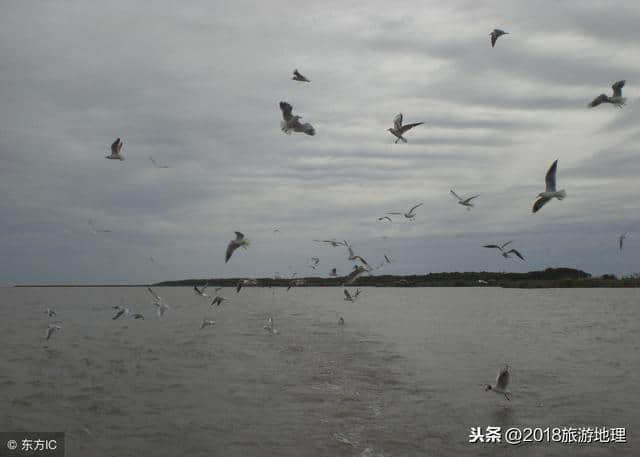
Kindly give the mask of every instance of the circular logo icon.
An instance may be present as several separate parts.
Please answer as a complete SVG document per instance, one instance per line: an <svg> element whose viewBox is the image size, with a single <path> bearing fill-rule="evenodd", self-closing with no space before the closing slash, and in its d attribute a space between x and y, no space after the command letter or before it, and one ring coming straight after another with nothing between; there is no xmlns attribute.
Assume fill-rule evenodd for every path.
<svg viewBox="0 0 640 457"><path fill-rule="evenodd" d="M9 450L13 450L17 449L18 443L14 440L9 440L7 443L7 447Z"/></svg>

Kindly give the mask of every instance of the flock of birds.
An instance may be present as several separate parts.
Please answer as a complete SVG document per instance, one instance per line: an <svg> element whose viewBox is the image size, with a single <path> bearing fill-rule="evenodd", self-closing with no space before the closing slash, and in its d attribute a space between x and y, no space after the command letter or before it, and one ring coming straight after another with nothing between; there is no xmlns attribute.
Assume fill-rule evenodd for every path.
<svg viewBox="0 0 640 457"><path fill-rule="evenodd" d="M361 293L360 289L350 292L346 287L354 282L361 274L373 272L392 262L387 253L379 265L374 267L363 257L355 253L353 247L345 240L312 240L333 247L345 247L349 261L356 262L351 272L342 280L344 301L355 302ZM292 105L284 100L278 104L282 114L281 129L285 134L302 133L311 136L316 135L316 130L309 122L301 123L302 116L294 114ZM555 160L548 170L545 177L545 190L539 193L533 205L532 213L537 213L545 205L554 199L563 200L567 195L565 190L557 190L556 180L558 160ZM627 101L621 94L626 81L622 80L612 84L613 95L601 94L587 105L592 108L607 102L620 109ZM404 135L424 122L403 123L403 113L398 113L393 120L393 126L387 129L395 138L395 143L408 143ZM509 368L506 364L499 371L494 385L487 385L485 389L505 396L509 401ZM225 264L229 261L238 248L246 249L251 244L242 232L236 231L235 238L229 241L225 253ZM202 298L211 299L210 306L219 306L229 299L219 294L221 287L216 287L212 296L207 293L209 283L201 287L193 286L194 293ZM406 211L391 211L378 218L378 221L393 222L392 216L400 216L411 222L415 220L416 212L424 203L418 203ZM487 244L485 248L494 249L507 260L514 256L524 261L524 257L517 249L509 248L513 240L500 244ZM145 319L141 312L132 312L127 306L115 305L113 321L128 316L133 319ZM162 317L169 307L152 288L147 287L158 315ZM118 137L111 146L111 153L105 157L111 160L124 161L122 140ZM475 200L481 195L477 194L462 198L451 188L450 194L468 211L474 208ZM55 332L61 330L61 321L49 323L46 333L46 339L50 339ZM273 317L271 315L263 327L269 334L276 335L280 332L275 326ZM490 34L491 47L495 47L498 38L509 33L495 28ZM304 284L304 280L295 278L295 272L289 280L287 290ZM310 83L312 82L295 68L292 79L299 82ZM246 279L239 281L236 287L237 294L244 285L256 285L256 280ZM97 228L90 218L88 222L92 233L108 233L112 230ZM315 270L321 260L317 257L312 257L306 266ZM200 325L200 330L215 325L215 321L204 318ZM629 235L626 231L618 237L619 250L623 250L624 239ZM155 168L171 168L167 165L158 164L151 155L149 159ZM45 312L51 317L57 316L54 310L48 308ZM338 277L337 269L333 267L329 276ZM344 318L339 316L338 325L344 325Z"/></svg>

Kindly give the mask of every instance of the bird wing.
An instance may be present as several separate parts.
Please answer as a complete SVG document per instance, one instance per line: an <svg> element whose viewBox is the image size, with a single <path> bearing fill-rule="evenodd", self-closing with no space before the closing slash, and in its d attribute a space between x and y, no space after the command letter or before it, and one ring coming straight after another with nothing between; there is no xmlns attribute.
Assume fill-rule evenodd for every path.
<svg viewBox="0 0 640 457"><path fill-rule="evenodd" d="M279 105L282 112L283 118L287 122L291 119L292 115L292 105L286 102L280 102Z"/></svg>
<svg viewBox="0 0 640 457"><path fill-rule="evenodd" d="M601 94L589 103L588 107L594 107L599 105L604 102L608 102L608 98L606 94Z"/></svg>
<svg viewBox="0 0 640 457"><path fill-rule="evenodd" d="M478 194L474 195L470 197L463 201L466 203L467 203L476 198L480 196L481 195Z"/></svg>
<svg viewBox="0 0 640 457"><path fill-rule="evenodd" d="M244 234L240 232L236 231L234 232L236 235L236 241L240 241L244 239Z"/></svg>
<svg viewBox="0 0 640 457"><path fill-rule="evenodd" d="M497 376L496 381L496 387L501 390L505 391L508 385L509 381L509 374L508 367L504 366L506 367L502 368Z"/></svg>
<svg viewBox="0 0 640 457"><path fill-rule="evenodd" d="M491 244L492 245L485 245L482 247L489 248L496 248L500 250L502 250L502 248L500 246Z"/></svg>
<svg viewBox="0 0 640 457"><path fill-rule="evenodd" d="M404 125L403 125L400 130L402 134L403 133L407 131L416 126L424 124L424 122L420 122L416 123L412 123Z"/></svg>
<svg viewBox="0 0 640 457"><path fill-rule="evenodd" d="M385 254L384 253L384 257L387 262L387 263L391 263L391 261L387 255Z"/></svg>
<svg viewBox="0 0 640 457"><path fill-rule="evenodd" d="M402 215L405 213L399 212L388 212L385 214L394 215Z"/></svg>
<svg viewBox="0 0 640 457"><path fill-rule="evenodd" d="M344 289L343 291L346 298L346 299L351 300L352 298L350 294L347 289Z"/></svg>
<svg viewBox="0 0 640 457"><path fill-rule="evenodd" d="M114 320L115 320L122 316L123 313L124 315L125 309L121 309L111 318Z"/></svg>
<svg viewBox="0 0 640 457"><path fill-rule="evenodd" d="M416 205L410 209L409 214L412 214L414 210L423 205L423 203L420 203Z"/></svg>
<svg viewBox="0 0 640 457"><path fill-rule="evenodd" d="M227 249L225 255L225 264L229 260L235 250L236 248L237 250L238 245L233 242L235 241L232 241L228 244Z"/></svg>
<svg viewBox="0 0 640 457"><path fill-rule="evenodd" d="M452 195L460 201L462 201L462 198L456 193L451 189L450 192Z"/></svg>
<svg viewBox="0 0 640 457"><path fill-rule="evenodd" d="M535 213L541 209L551 198L549 197L541 197L535 202L533 207L532 212Z"/></svg>
<svg viewBox="0 0 640 457"><path fill-rule="evenodd" d="M490 34L491 38L491 43L492 47L494 47L498 37L497 33L495 31Z"/></svg>
<svg viewBox="0 0 640 457"><path fill-rule="evenodd" d="M503 249L507 246L513 242L513 240L511 240L501 245L500 248Z"/></svg>
<svg viewBox="0 0 640 457"><path fill-rule="evenodd" d="M622 89L627 81L623 80L622 80L617 82L612 85L613 92L613 96L616 97L621 97L622 95Z"/></svg>
<svg viewBox="0 0 640 457"><path fill-rule="evenodd" d="M153 296L155 300L160 301L161 301L161 297L150 287L147 288L147 289L152 296Z"/></svg>
<svg viewBox="0 0 640 457"><path fill-rule="evenodd" d="M546 189L547 192L555 192L556 190L556 176L557 164L557 160L556 160L549 169L545 177Z"/></svg>
<svg viewBox="0 0 640 457"><path fill-rule="evenodd" d="M349 254L349 258L351 259L355 257L353 250L350 246L347 245L348 250Z"/></svg>
<svg viewBox="0 0 640 457"><path fill-rule="evenodd" d="M513 253L522 260L525 260L523 256L515 249L512 249L508 251L507 254L512 253Z"/></svg>
<svg viewBox="0 0 640 457"><path fill-rule="evenodd" d="M304 133L310 136L314 136L316 133L315 129L311 124L307 123L302 124L298 123L294 126L294 131Z"/></svg>
<svg viewBox="0 0 640 457"><path fill-rule="evenodd" d="M394 127L397 131L401 131L402 129L402 125L403 117L402 113L400 113L395 116L393 121L394 125Z"/></svg>
<svg viewBox="0 0 640 457"><path fill-rule="evenodd" d="M118 154L121 147L120 140L120 138L118 138L112 143L111 148L112 154Z"/></svg>
<svg viewBox="0 0 640 457"><path fill-rule="evenodd" d="M370 266L365 259L360 256L354 256L354 259L357 259L361 261L362 263L368 267L370 267Z"/></svg>

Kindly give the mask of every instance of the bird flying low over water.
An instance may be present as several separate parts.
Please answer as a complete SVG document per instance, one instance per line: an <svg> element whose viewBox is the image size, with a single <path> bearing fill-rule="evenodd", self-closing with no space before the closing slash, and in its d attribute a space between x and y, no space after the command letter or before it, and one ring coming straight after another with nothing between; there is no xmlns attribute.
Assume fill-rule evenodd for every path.
<svg viewBox="0 0 640 457"><path fill-rule="evenodd" d="M610 97L605 94L601 94L592 101L588 106L592 108L599 105L603 103L610 103L619 108L622 108L626 103L626 98L622 96L622 89L627 81L621 80L612 85L613 95Z"/></svg>
<svg viewBox="0 0 640 457"><path fill-rule="evenodd" d="M366 260L360 256L355 254L352 248L347 242L345 239L344 244L348 250L348 260L358 260L362 262L368 269L370 266Z"/></svg>
<svg viewBox="0 0 640 457"><path fill-rule="evenodd" d="M499 29L494 29L490 34L492 47L495 47L496 42L499 37L506 34L510 34L509 33Z"/></svg>
<svg viewBox="0 0 640 457"><path fill-rule="evenodd" d="M113 308L116 310L116 314L111 318L114 320L116 320L126 313L129 314L130 312L129 308L127 307L122 307L118 305L116 305Z"/></svg>
<svg viewBox="0 0 640 457"><path fill-rule="evenodd" d="M204 329L206 327L215 325L216 321L212 320L203 319L202 324L201 322L200 330Z"/></svg>
<svg viewBox="0 0 640 457"><path fill-rule="evenodd" d="M280 102L279 105L282 112L283 119L281 122L281 130L285 133L290 134L291 131L303 133L311 136L315 135L316 131L312 125L308 123L300 123L301 116L295 115L292 114L292 105L286 102Z"/></svg>
<svg viewBox="0 0 640 457"><path fill-rule="evenodd" d="M233 253L237 248L242 247L246 249L249 244L249 242L245 237L243 233L235 231L236 239L230 241L227 247L225 258L225 263L227 263L231 257Z"/></svg>
<svg viewBox="0 0 640 457"><path fill-rule="evenodd" d="M505 365L499 372L496 378L495 385L486 385L485 391L492 391L498 394L503 394L507 400L510 400L509 395L510 393L507 389L509 382L510 375L508 365Z"/></svg>
<svg viewBox="0 0 640 457"><path fill-rule="evenodd" d="M411 208L407 213L397 212L389 212L386 214L393 215L402 215L406 218L410 220L414 220L415 215L414 211L419 207L423 205L423 203L419 203Z"/></svg>
<svg viewBox="0 0 640 457"><path fill-rule="evenodd" d="M111 154L105 158L110 159L124 161L124 157L121 155L121 151L123 144L123 143L120 138L117 138L111 146Z"/></svg>
<svg viewBox="0 0 640 457"><path fill-rule="evenodd" d="M403 116L401 112L395 116L393 123L395 125L387 130L396 137L395 143L397 144L400 140L407 144L407 140L403 136L404 133L413 128L419 125L425 124L421 122L406 124L402 124L403 120Z"/></svg>
<svg viewBox="0 0 640 457"><path fill-rule="evenodd" d="M197 284L193 286L193 289L196 294L202 297L207 298L209 297L209 295L205 293L206 288L207 290L208 284L207 282L202 288L198 288Z"/></svg>
<svg viewBox="0 0 640 457"><path fill-rule="evenodd" d="M343 281L343 285L348 285L353 283L358 277L364 273L370 271L365 266L357 265L355 265L354 268L350 274L346 277L344 283Z"/></svg>
<svg viewBox="0 0 640 457"><path fill-rule="evenodd" d="M215 305L220 306L223 302L227 300L226 298L219 295L216 295L210 305L211 306Z"/></svg>
<svg viewBox="0 0 640 457"><path fill-rule="evenodd" d="M342 242L335 240L336 239L330 240L317 240L315 239L312 241L322 243L327 243L331 245L333 247L343 246L346 245Z"/></svg>
<svg viewBox="0 0 640 457"><path fill-rule="evenodd" d="M558 159L551 166L548 171L545 178L546 190L538 195L538 200L534 204L532 211L534 214L538 211L548 202L554 197L561 201L566 197L566 191L564 190L556 191L556 177L557 165Z"/></svg>
<svg viewBox="0 0 640 457"><path fill-rule="evenodd" d="M356 289L354 295L351 295L349 291L345 288L343 291L345 296L345 301L355 302L361 291L360 289Z"/></svg>
<svg viewBox="0 0 640 457"><path fill-rule="evenodd" d="M387 216L382 216L384 217L378 217L378 221L389 220L387 221L392 222L392 219L391 218Z"/></svg>
<svg viewBox="0 0 640 457"><path fill-rule="evenodd" d="M505 247L512 243L514 241L509 241L501 245L497 245L493 244L483 246L486 248L494 248L499 250L501 254L504 258L511 258L509 254L514 254L522 260L525 260L523 256L515 249L512 249L508 251L505 251Z"/></svg>
<svg viewBox="0 0 640 457"><path fill-rule="evenodd" d="M297 81L304 82L312 82L304 76L296 69L293 72L294 77L293 75L292 79Z"/></svg>
<svg viewBox="0 0 640 457"><path fill-rule="evenodd" d="M57 331L61 330L62 327L60 325L56 324L49 324L49 325L46 332L46 338L47 340L50 339L50 338L55 331Z"/></svg>
<svg viewBox="0 0 640 457"><path fill-rule="evenodd" d="M452 188L449 192L458 200L458 204L459 204L466 207L469 212L473 206L474 208L474 204L470 202L472 200L480 196L479 195L479 194L474 195L465 199L461 198Z"/></svg>

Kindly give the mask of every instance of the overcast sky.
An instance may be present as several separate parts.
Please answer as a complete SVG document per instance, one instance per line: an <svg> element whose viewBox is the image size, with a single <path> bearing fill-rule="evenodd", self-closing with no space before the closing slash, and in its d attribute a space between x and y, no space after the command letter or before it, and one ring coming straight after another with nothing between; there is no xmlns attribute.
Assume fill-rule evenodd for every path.
<svg viewBox="0 0 640 457"><path fill-rule="evenodd" d="M360 254L376 264L385 252L395 260L383 271L396 274L447 271L523 271L562 266L579 268L594 274L640 272L640 99L640 3L601 1L414 1L391 4L387 1L219 1L4 2L0 19L0 284L35 283L153 282L168 279L312 273L305 265L307 257L320 256L317 274L326 275L333 266L344 275L351 267L344 249L314 244L313 238L346 238ZM553 200L535 215L530 211L537 194L544 189L544 174L558 158L558 185L569 194L564 201ZM318 131L315 137L280 132L280 100L288 101ZM585 105L619 79L626 79L624 110L605 104L590 110ZM400 111L407 122L426 121L406 135L409 144L395 144L387 129ZM481 245L511 240L528 260L506 260ZM224 264L224 251L235 230L243 231L252 243ZM414 223L397 218L390 224L376 219L388 211L403 211L422 201ZM123 138L125 162L104 160L115 137ZM462 195L481 194L469 213L448 194L451 187ZM510 31L491 49L488 33L495 27ZM290 80L295 67L312 80L311 85ZM617 250L617 235L632 232L622 253ZM91 234L87 219L112 233ZM172 169L154 169L149 155Z"/></svg>

